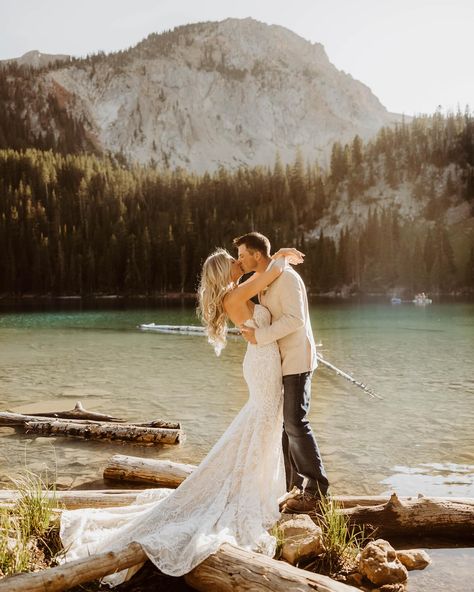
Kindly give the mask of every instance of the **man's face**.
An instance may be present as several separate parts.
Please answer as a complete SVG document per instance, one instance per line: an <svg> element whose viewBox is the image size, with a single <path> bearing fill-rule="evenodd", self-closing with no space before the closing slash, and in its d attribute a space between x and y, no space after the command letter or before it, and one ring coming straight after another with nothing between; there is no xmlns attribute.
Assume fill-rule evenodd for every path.
<svg viewBox="0 0 474 592"><path fill-rule="evenodd" d="M259 251L249 251L245 244L238 246L238 260L241 266L244 273L248 273L252 271L255 271L258 265L258 260L260 255Z"/></svg>

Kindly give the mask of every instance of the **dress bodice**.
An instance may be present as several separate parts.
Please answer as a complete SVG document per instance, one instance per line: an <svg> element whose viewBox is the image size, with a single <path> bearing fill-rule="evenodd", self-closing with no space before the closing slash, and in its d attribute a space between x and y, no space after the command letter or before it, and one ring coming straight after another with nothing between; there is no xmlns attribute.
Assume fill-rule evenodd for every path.
<svg viewBox="0 0 474 592"><path fill-rule="evenodd" d="M254 310L252 318L245 321L244 325L254 328L258 328L270 325L271 321L271 314L269 310L264 306L260 304L255 304Z"/></svg>

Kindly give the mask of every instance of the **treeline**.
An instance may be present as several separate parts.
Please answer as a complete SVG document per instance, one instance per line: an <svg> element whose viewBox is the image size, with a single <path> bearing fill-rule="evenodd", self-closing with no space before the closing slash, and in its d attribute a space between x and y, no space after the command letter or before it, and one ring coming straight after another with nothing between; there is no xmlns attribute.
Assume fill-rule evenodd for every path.
<svg viewBox="0 0 474 592"><path fill-rule="evenodd" d="M468 112L444 117L439 114L381 131L374 141L365 145L356 137L350 146L334 145L330 169L326 172L297 155L294 164L284 166L277 157L274 167L242 168L232 172L224 170L199 176L180 170L159 170L153 166L126 166L121 160L84 154L68 154L34 149L0 150L0 294L53 294L60 295L110 293L151 295L166 292L194 292L202 261L215 246L230 247L232 238L255 228L268 235L274 246L295 245L307 253L306 262L301 271L312 293L343 289L380 293L399 286L411 291L450 291L474 287L474 256L472 234L459 239L443 219L446 208L459 203L473 204L474 130L472 118ZM409 182L415 200L420 200L430 215L413 221L401 217L395 207L374 207L356 227L344 227L336 234L325 231L325 221L338 200L362 201L370 188L394 186ZM326 226L331 232L337 219ZM313 231L321 225L323 232Z"/></svg>
<svg viewBox="0 0 474 592"><path fill-rule="evenodd" d="M0 67L0 149L10 148L21 150L32 147L42 150L51 150L65 154L83 151L95 151L94 145L87 133L84 122L72 116L68 109L68 102L74 99L65 95L65 90L51 82L49 87L40 75L40 70L13 63Z"/></svg>

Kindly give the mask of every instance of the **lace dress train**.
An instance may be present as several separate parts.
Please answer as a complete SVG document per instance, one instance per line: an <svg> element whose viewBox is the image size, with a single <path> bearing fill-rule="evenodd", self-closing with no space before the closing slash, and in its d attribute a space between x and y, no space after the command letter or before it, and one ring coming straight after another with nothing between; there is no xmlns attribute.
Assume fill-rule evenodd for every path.
<svg viewBox="0 0 474 592"><path fill-rule="evenodd" d="M69 561L106 551L122 549L132 541L139 542L152 562L164 573L175 576L184 575L216 550L225 542L271 556L275 553L276 539L267 532L279 517L278 499L285 494L285 479L281 444L282 430L282 384L280 355L276 342L265 346L248 345L243 365L244 374L249 390L249 399L225 432L198 467L177 489L150 489L138 495L135 503L129 506L104 509L84 509L62 512L60 535L66 551L65 561ZM256 304L253 319L247 323L252 326L261 326L270 323L270 312L264 307ZM126 571L105 577L104 581L113 586L123 582Z"/></svg>

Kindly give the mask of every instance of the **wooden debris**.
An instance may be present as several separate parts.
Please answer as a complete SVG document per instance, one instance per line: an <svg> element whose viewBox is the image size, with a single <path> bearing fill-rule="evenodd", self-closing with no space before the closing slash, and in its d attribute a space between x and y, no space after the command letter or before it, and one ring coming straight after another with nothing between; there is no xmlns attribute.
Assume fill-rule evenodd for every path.
<svg viewBox="0 0 474 592"><path fill-rule="evenodd" d="M186 582L194 588L201 591L226 592L233 590L264 592L271 590L275 592L357 592L357 589L324 576L303 570L259 554L225 544L214 554L209 557L185 577ZM81 584L102 578L109 574L129 568L146 560L147 556L138 543L131 543L121 551L104 553L68 563L39 572L14 575L0 580L0 592L60 592Z"/></svg>
<svg viewBox="0 0 474 592"><path fill-rule="evenodd" d="M176 488L194 470L195 466L166 460L147 459L143 458L123 455L114 455L107 463L103 476L106 479L131 481L147 483L151 483L165 487Z"/></svg>
<svg viewBox="0 0 474 592"><path fill-rule="evenodd" d="M41 413L31 413L30 415L34 417L46 417L51 418L51 417L63 419L75 419L92 420L96 421L120 423L125 421L125 420L105 414L88 411L83 407L82 403L78 400L73 410Z"/></svg>
<svg viewBox="0 0 474 592"><path fill-rule="evenodd" d="M325 576L291 566L285 562L275 560L263 555L232 546L225 543L216 553L208 558L185 576L186 583L195 589L202 592L228 592L234 590L251 592L358 592L358 589Z"/></svg>
<svg viewBox="0 0 474 592"><path fill-rule="evenodd" d="M122 419L117 419L109 415L86 411L78 401L73 410L40 414L28 414L8 412L0 412L0 426L22 427L28 433L37 433L42 435L125 442L132 442L144 445L163 444L178 444L184 441L185 435L179 422L173 422L158 420L140 423L126 422Z"/></svg>
<svg viewBox="0 0 474 592"><path fill-rule="evenodd" d="M128 568L147 559L146 555L139 543L132 543L119 552L109 552L70 562L38 572L13 575L0 579L0 592L60 592L87 582L93 581L120 570Z"/></svg>
<svg viewBox="0 0 474 592"><path fill-rule="evenodd" d="M389 537L400 536L406 537L423 535L424 536L441 536L449 538L474 540L474 503L454 502L448 498L434 498L424 497L400 499L394 492L387 503L370 507L363 507L359 506L342 510L349 518L351 523L361 525L370 525L376 529L377 536Z"/></svg>
<svg viewBox="0 0 474 592"><path fill-rule="evenodd" d="M180 430L176 430L151 427L141 427L128 424L120 424L89 422L81 424L64 420L58 420L46 421L42 420L40 421L29 421L25 423L25 429L26 433L34 433L43 435L68 437L98 440L113 440L125 442L132 442L142 444L178 444L184 441L184 433Z"/></svg>
<svg viewBox="0 0 474 592"><path fill-rule="evenodd" d="M136 499L137 495L144 490L139 489L135 490L129 489L111 489L107 490L76 490L58 491L44 490L41 497L51 499L55 501L58 507L70 510L84 508L102 508L124 506L132 504ZM0 507L11 506L21 497L17 490L5 489L0 489Z"/></svg>

